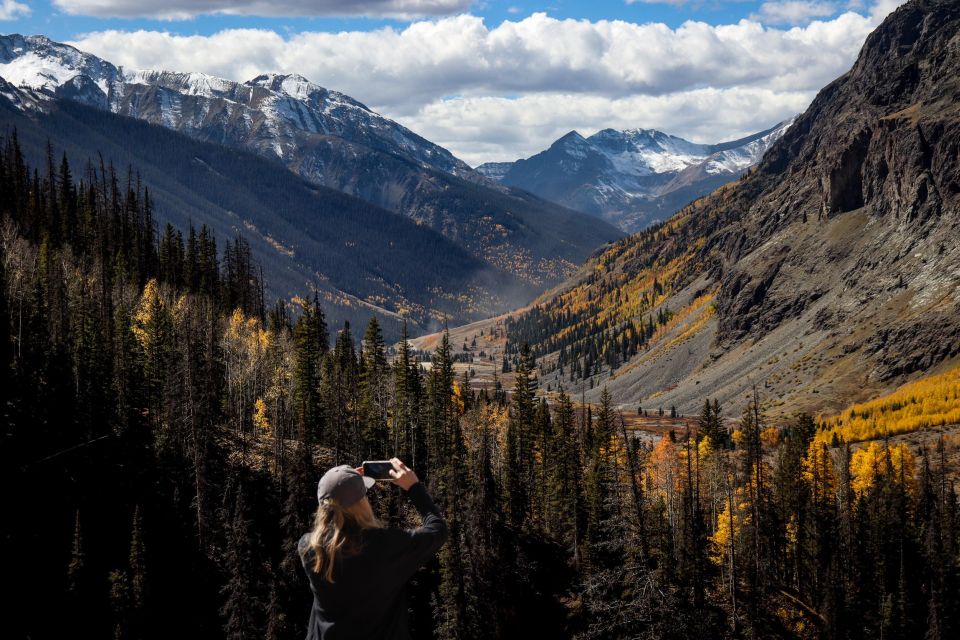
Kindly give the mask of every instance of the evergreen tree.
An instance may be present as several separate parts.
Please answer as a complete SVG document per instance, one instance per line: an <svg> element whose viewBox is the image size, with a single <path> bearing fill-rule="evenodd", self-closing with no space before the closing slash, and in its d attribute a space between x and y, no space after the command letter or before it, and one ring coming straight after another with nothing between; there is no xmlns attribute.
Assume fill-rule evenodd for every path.
<svg viewBox="0 0 960 640"><path fill-rule="evenodd" d="M328 350L328 338L324 316L315 291L312 303L304 308L293 329L294 365L294 397L297 419L297 435L302 440L319 441L324 442L329 436L324 429L321 393L321 371L323 359Z"/></svg>
<svg viewBox="0 0 960 640"><path fill-rule="evenodd" d="M522 345L520 353L520 358L517 366L506 436L506 462L505 489L511 522L516 527L521 528L529 516L534 478L534 430L535 412L530 350L528 345Z"/></svg>
<svg viewBox="0 0 960 640"><path fill-rule="evenodd" d="M324 410L330 435L325 441L334 448L334 460L338 465L342 460L359 458L360 435L360 426L357 408L359 372L354 343L349 324L345 322L342 330L338 333L333 351L328 354L324 361L322 388L322 394L324 401Z"/></svg>
<svg viewBox="0 0 960 640"><path fill-rule="evenodd" d="M447 477L439 471L445 468L449 461L453 422L457 419L453 402L454 384L454 377L449 335L445 329L433 359L427 382L426 413L424 419L427 460L426 473L433 478L437 494L443 496L442 501L447 497Z"/></svg>
<svg viewBox="0 0 960 640"><path fill-rule="evenodd" d="M720 413L720 407L719 403L716 399L711 403L710 399L705 399L703 408L698 419L698 431L700 435L708 439L712 448L716 450L727 448L730 444L729 439L729 435L723 425Z"/></svg>
<svg viewBox="0 0 960 640"><path fill-rule="evenodd" d="M579 440L576 434L575 418L573 405L568 395L561 388L553 421L549 448L551 452L547 485L548 491L548 508L547 531L551 532L570 552L576 558L578 554L578 547L583 534L583 503L581 493L581 473L582 465Z"/></svg>
<svg viewBox="0 0 960 640"><path fill-rule="evenodd" d="M148 586L148 576L146 566L145 548L143 538L143 525L139 504L134 509L129 558L129 584L130 606L133 633L139 637L147 634L148 622L145 618L149 603Z"/></svg>
<svg viewBox="0 0 960 640"><path fill-rule="evenodd" d="M393 365L393 417L390 427L391 448L401 460L411 460L412 468L416 468L414 437L418 408L415 404L414 391L414 379L418 377L414 362L411 356L407 323L404 320L398 351L398 355Z"/></svg>
<svg viewBox="0 0 960 640"><path fill-rule="evenodd" d="M108 579L110 587L109 592L109 597L113 614L113 640L126 640L131 637L130 630L131 600L129 578L126 572L122 570L115 570L109 573Z"/></svg>
<svg viewBox="0 0 960 640"><path fill-rule="evenodd" d="M238 488L230 522L226 530L227 535L223 561L226 578L222 591L224 602L220 612L224 619L224 632L227 640L238 640L259 637L260 611L262 606L257 593L257 586L254 576L256 568L251 548L252 534L248 513L244 488L242 482Z"/></svg>
<svg viewBox="0 0 960 640"><path fill-rule="evenodd" d="M395 450L390 443L388 429L388 418L390 401L389 377L390 369L387 361L385 343L377 320L374 315L370 320L363 338L362 367L362 374L360 378L360 410L364 424L362 449L365 457L373 460L391 457L387 454Z"/></svg>
<svg viewBox="0 0 960 640"><path fill-rule="evenodd" d="M594 425L587 425L592 432L591 447L587 452L587 470L584 481L584 492L586 516L586 526L584 534L585 555L590 572L599 572L613 567L619 559L604 544L609 525L612 521L614 505L609 498L613 489L615 476L613 468L614 460L612 448L615 414L612 404L612 397L605 386L601 394L601 404Z"/></svg>

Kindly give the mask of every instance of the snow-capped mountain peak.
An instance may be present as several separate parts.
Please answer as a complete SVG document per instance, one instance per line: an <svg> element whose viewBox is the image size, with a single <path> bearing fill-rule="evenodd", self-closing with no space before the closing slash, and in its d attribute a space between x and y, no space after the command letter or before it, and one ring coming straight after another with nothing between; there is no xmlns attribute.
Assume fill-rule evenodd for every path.
<svg viewBox="0 0 960 640"><path fill-rule="evenodd" d="M263 154L278 157L309 179L326 184L330 181L320 176L328 172L325 161L301 161L301 149L316 149L312 135L341 137L354 155L362 147L377 153L386 152L405 158L422 167L437 169L483 183L487 180L447 151L375 112L349 96L325 88L298 74L264 74L243 83L196 72L122 69L98 57L42 36L0 35L0 76L13 86L32 93L31 100L67 99L151 122L203 139L246 147Z"/></svg>
<svg viewBox="0 0 960 640"><path fill-rule="evenodd" d="M546 150L528 159L509 163L489 163L478 168L479 172L506 185L524 188L546 198L608 219L627 231L634 231L655 220L726 182L759 161L768 148L785 132L793 120L787 120L770 129L738 140L716 144L697 143L653 129L634 128L625 130L603 129L586 138L574 131L562 136ZM656 217L648 217L647 210L656 211ZM669 205L662 204L669 195Z"/></svg>
<svg viewBox="0 0 960 640"><path fill-rule="evenodd" d="M594 151L593 146L582 136L576 131L570 131L552 144L551 149L559 150L573 158L585 158L589 153Z"/></svg>
<svg viewBox="0 0 960 640"><path fill-rule="evenodd" d="M315 107L331 102L341 104L373 113L368 107L348 96L339 92L330 90L311 81L299 74L262 74L244 83L246 86L262 88L310 104Z"/></svg>
<svg viewBox="0 0 960 640"><path fill-rule="evenodd" d="M80 51L71 46L55 42L44 36L23 36L18 33L7 36L0 36L0 76L13 85L53 95L60 88L80 76L84 76L106 95L112 82L117 79L118 72L115 66L95 56Z"/></svg>
<svg viewBox="0 0 960 640"><path fill-rule="evenodd" d="M133 85L154 86L174 91L181 95L229 99L236 101L243 98L236 95L238 84L212 75L196 72L183 73L163 70L132 70L122 69L122 78L124 83Z"/></svg>
<svg viewBox="0 0 960 640"><path fill-rule="evenodd" d="M306 78L299 74L281 74L271 73L269 74L262 74L244 83L249 86L258 86L274 91L283 92L293 97L303 100L308 100L311 94L316 91L323 88L313 83Z"/></svg>
<svg viewBox="0 0 960 640"><path fill-rule="evenodd" d="M703 159L708 153L706 145L698 145L685 140L656 130L642 129L631 129L623 131L604 129L586 139L605 155L614 167L615 172L638 177L681 170Z"/></svg>

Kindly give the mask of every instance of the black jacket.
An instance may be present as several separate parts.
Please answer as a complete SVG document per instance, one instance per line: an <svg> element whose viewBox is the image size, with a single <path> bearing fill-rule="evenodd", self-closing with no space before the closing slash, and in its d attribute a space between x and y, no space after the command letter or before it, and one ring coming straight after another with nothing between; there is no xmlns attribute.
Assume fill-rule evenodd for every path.
<svg viewBox="0 0 960 640"><path fill-rule="evenodd" d="M360 550L356 555L335 559L332 585L314 572L315 554L308 544L309 533L301 537L298 547L303 565L309 579L314 598L307 633L307 640L372 639L408 639L406 584L420 566L427 562L441 547L447 536L446 524L422 484L418 482L406 493L422 517L422 527L410 530L382 528L363 530L360 534Z"/></svg>

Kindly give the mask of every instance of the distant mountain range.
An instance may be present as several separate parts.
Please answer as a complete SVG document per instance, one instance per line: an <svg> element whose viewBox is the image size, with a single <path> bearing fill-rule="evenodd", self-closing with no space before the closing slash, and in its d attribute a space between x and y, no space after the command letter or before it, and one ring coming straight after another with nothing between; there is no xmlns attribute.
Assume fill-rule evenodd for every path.
<svg viewBox="0 0 960 640"><path fill-rule="evenodd" d="M326 136L328 145L347 140L355 146L398 156L421 165L463 177L476 179L475 172L448 151L428 141L343 94L323 88L298 75L261 75L243 84L199 73L124 69L95 56L41 36L13 35L0 37L0 75L14 86L31 89L59 98L64 98L157 124L209 141L245 147L291 162L295 156L300 174L309 177L327 176L329 160L333 151L312 148L308 141L321 142Z"/></svg>
<svg viewBox="0 0 960 640"><path fill-rule="evenodd" d="M510 309L563 278L598 247L623 235L614 226L599 225L590 217L487 179L445 150L347 96L318 86L297 75L261 75L243 84L197 73L129 70L42 36L0 35L1 123L16 127L29 153L42 154L48 137L55 147L64 149L79 164L102 153L109 162L135 165L160 199L159 219L209 224L221 235L240 233L248 237L274 294L286 297L319 283L337 315L348 319L379 312L393 330L403 316L419 327L435 326L445 318L462 321Z"/></svg>
<svg viewBox="0 0 960 640"><path fill-rule="evenodd" d="M606 387L618 402L651 410L674 406L685 415L697 412L707 397L720 399L728 417L735 417L756 389L771 414L790 415L796 411L829 413L920 376L954 365L960 357L960 87L960 5L955 0L912 0L895 11L868 37L852 70L827 86L764 155L758 167L734 184L698 201L660 225L619 242L586 263L577 275L507 322L510 350L530 342L541 366L540 385L565 388L595 401Z"/></svg>
<svg viewBox="0 0 960 640"><path fill-rule="evenodd" d="M639 231L653 223L665 219L687 204L737 177L759 161L772 144L781 137L791 124L792 119L780 123L771 128L735 141L716 144L699 144L655 130L635 129L620 131L605 129L585 138L574 130L556 141L546 150L524 160L488 163L476 167L478 172L504 185L521 188L547 199L601 218L628 232Z"/></svg>

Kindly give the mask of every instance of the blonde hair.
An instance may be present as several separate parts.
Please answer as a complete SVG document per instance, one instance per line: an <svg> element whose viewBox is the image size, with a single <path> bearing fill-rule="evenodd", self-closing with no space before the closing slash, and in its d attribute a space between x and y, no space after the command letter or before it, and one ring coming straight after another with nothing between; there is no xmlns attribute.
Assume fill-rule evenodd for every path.
<svg viewBox="0 0 960 640"><path fill-rule="evenodd" d="M333 570L337 554L341 552L347 556L352 555L359 551L358 541L351 538L361 530L383 526L376 517L368 500L364 497L349 507L343 507L333 500L327 499L321 502L315 514L313 528L309 535L307 548L313 550L315 555L314 571L321 574L327 582L333 583Z"/></svg>

